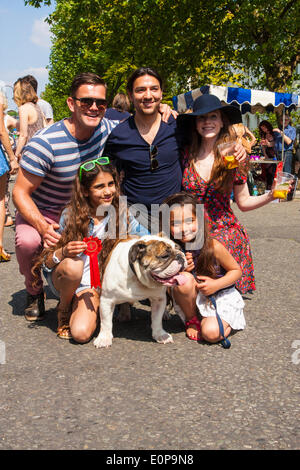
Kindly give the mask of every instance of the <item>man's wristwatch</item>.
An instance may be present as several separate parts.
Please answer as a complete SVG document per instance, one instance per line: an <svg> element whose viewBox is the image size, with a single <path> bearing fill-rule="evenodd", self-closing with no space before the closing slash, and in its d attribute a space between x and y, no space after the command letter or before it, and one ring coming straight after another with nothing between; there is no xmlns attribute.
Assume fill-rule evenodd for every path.
<svg viewBox="0 0 300 470"><path fill-rule="evenodd" d="M52 259L55 264L58 264L62 261L58 258L57 257L55 253L54 251Z"/></svg>

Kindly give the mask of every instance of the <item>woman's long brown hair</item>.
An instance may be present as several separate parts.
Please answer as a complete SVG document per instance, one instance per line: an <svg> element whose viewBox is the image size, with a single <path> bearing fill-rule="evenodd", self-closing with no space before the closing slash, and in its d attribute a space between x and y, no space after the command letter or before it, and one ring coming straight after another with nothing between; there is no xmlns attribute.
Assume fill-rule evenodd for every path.
<svg viewBox="0 0 300 470"><path fill-rule="evenodd" d="M114 166L110 164L104 165L96 163L94 169L90 171L82 171L81 182L79 178L79 168L74 183L70 203L66 206L65 227L58 242L55 246L43 249L37 258L31 271L34 276L34 286L38 281L40 270L47 257L56 250L64 246L71 241L81 241L88 236L88 229L91 217L91 207L89 201L89 197L84 195L90 188L99 173L107 173L112 175L116 188L116 192L111 205L115 210L116 216L115 220L116 226L116 238L112 239L107 238L102 244L101 259L105 260L119 237L119 221L123 217L119 217L120 207L119 208L120 184L118 174ZM126 218L127 228L128 226L128 214L123 213Z"/></svg>
<svg viewBox="0 0 300 470"><path fill-rule="evenodd" d="M235 172L226 169L223 159L217 150L217 146L222 143L236 140L236 135L226 114L220 109L223 126L215 143L214 148L214 162L209 183L213 183L217 190L223 193L228 193L232 190L232 185ZM201 144L201 137L196 128L196 120L194 117L191 124L189 143L188 149L189 151L189 163L191 167L196 158ZM248 172L248 168L246 164L242 164L238 167L241 173L246 175Z"/></svg>
<svg viewBox="0 0 300 470"><path fill-rule="evenodd" d="M216 266L216 260L214 254L213 240L210 236L207 223L203 217L203 225L197 229L204 231L203 245L201 249L198 257L197 264L195 267L195 272L200 275L203 275L215 278L217 277ZM196 208L199 203L197 198L185 192L181 192L170 196L164 200L163 204L165 204L170 208L173 206L178 205L182 207L186 205L192 205L193 210L193 214L196 218L197 212ZM170 237L175 242L181 245L180 241L173 239L169 229ZM161 222L161 229L163 225ZM170 220L168 222L170 225Z"/></svg>

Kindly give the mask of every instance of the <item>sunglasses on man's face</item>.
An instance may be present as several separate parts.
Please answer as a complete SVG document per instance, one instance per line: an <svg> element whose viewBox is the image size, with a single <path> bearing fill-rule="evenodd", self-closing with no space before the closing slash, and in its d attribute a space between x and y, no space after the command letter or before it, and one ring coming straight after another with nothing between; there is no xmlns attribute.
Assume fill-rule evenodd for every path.
<svg viewBox="0 0 300 470"><path fill-rule="evenodd" d="M159 163L157 159L158 151L157 146L150 145L150 167L151 171L155 171L159 166Z"/></svg>
<svg viewBox="0 0 300 470"><path fill-rule="evenodd" d="M96 164L105 165L110 164L110 162L109 157L105 156L101 156L103 157L99 157L96 159L88 161L80 165L79 176L79 180L81 183L82 174L82 170L83 170L87 172L91 171L95 168Z"/></svg>
<svg viewBox="0 0 300 470"><path fill-rule="evenodd" d="M89 108L93 106L95 102L97 109L106 108L107 106L107 100L105 99L100 99L89 97L85 97L79 98L73 97L73 99L80 102L80 106L83 108Z"/></svg>

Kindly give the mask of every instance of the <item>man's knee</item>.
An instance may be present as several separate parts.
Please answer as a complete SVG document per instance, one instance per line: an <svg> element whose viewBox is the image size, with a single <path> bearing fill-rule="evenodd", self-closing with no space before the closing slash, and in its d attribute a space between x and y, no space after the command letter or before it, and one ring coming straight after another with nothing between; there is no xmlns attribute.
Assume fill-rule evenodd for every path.
<svg viewBox="0 0 300 470"><path fill-rule="evenodd" d="M32 226L24 221L18 213L16 219L15 245L17 253L22 259L25 257L34 258L42 248L42 242L41 237L38 231Z"/></svg>
<svg viewBox="0 0 300 470"><path fill-rule="evenodd" d="M27 256L34 257L42 248L41 239L38 233L31 232L30 236L24 236L24 237L16 234L15 243L16 248L23 256Z"/></svg>

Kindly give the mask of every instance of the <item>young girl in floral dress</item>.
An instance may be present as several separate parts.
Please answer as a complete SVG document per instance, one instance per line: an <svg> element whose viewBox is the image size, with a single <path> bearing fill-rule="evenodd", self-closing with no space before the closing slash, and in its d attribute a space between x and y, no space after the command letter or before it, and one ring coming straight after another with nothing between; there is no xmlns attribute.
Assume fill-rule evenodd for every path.
<svg viewBox="0 0 300 470"><path fill-rule="evenodd" d="M218 144L235 140L235 134L232 129L232 125L241 121L241 114L238 108L228 105L224 107L216 96L204 94L195 100L192 113L179 115L177 119L179 130L186 132L188 139L188 146L183 157L184 172L182 185L184 190L197 197L199 202L204 204L205 212L212 237L220 241L234 258L242 270L242 277L235 284L238 290L243 293L255 290L254 270L248 234L233 212L230 205L230 196L233 189L235 201L240 210L247 211L261 207L272 201L274 184L270 193L258 196L250 196L247 184L247 166L245 162L246 152L240 144L236 144L234 154L238 166L233 169L227 169L224 161L217 149Z"/></svg>

